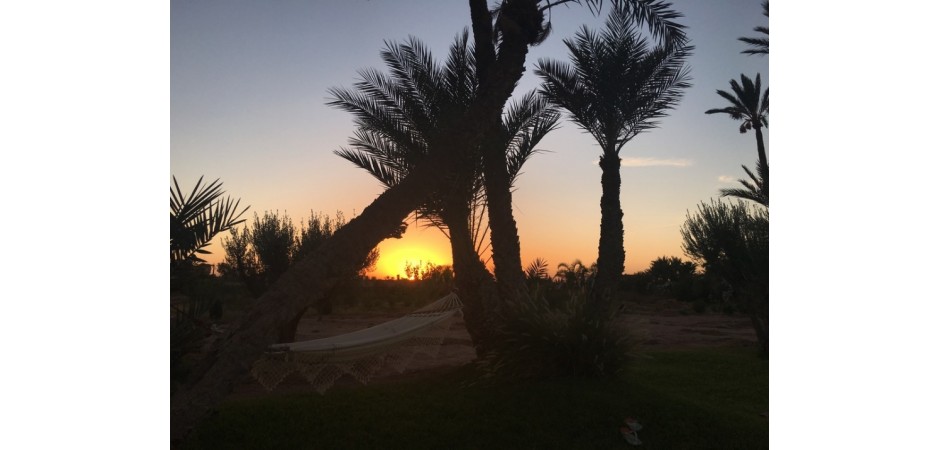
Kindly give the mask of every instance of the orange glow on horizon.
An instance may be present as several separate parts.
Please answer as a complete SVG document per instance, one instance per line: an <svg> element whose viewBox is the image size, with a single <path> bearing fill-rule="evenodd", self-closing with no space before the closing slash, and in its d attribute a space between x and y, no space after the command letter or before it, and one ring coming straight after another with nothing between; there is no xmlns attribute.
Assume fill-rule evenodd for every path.
<svg viewBox="0 0 940 450"><path fill-rule="evenodd" d="M378 245L380 255L374 270L366 275L380 279L401 277L403 280L408 278L405 272L406 264L425 266L428 262L439 266L452 265L452 260L449 242L440 231L433 229L422 229L411 225L401 239L387 239Z"/></svg>

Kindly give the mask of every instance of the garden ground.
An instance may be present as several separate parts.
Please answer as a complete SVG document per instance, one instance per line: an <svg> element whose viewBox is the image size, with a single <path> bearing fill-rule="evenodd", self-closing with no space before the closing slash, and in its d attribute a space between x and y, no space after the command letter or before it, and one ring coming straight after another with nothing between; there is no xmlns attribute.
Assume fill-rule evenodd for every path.
<svg viewBox="0 0 940 450"><path fill-rule="evenodd" d="M638 343L637 353L641 356L649 352L706 348L727 348L757 351L757 341L750 321L746 316L715 313L694 313L689 303L668 299L650 297L625 303L617 321L632 331ZM370 383L397 382L421 378L455 367L466 365L474 360L475 354L462 318L451 320L449 332L436 356L417 355L401 374L386 367ZM296 341L324 338L359 330L401 317L405 313L336 313L322 316L311 310L298 324ZM246 377L231 395L231 399L283 394L309 393L315 391L300 375L294 374L286 379L271 394L251 377ZM347 376L337 381L337 386L352 386L358 383Z"/></svg>
<svg viewBox="0 0 940 450"><path fill-rule="evenodd" d="M769 447L769 360L757 357L757 342L747 317L709 313L695 314L688 303L661 299L626 303L618 320L635 332L638 357L618 379L590 379L568 378L479 385L479 374L470 363L475 356L461 319L454 320L437 358L419 358L401 374L390 370L380 374L366 387L344 377L324 395L317 394L300 376L289 377L271 393L247 377L215 415L202 423L184 448L330 448L438 449L442 448L559 449L631 448L619 432L628 416L637 419L644 427L637 433L646 449L760 449ZM354 331L400 317L402 313L337 313L328 316L306 315L298 327L297 340L314 339Z"/></svg>

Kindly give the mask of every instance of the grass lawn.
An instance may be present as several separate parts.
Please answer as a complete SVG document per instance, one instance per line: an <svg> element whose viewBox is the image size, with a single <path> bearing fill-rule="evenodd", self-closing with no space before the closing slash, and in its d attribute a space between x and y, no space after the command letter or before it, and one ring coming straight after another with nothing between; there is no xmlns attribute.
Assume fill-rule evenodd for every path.
<svg viewBox="0 0 940 450"><path fill-rule="evenodd" d="M755 355L753 350L717 349L653 352L635 361L619 380L562 379L496 384L467 384L477 376L471 366L415 380L330 390L326 394L276 395L268 398L235 401L224 404L217 415L204 421L187 443L187 448L314 449L611 449L632 447L618 433L625 417L635 417L644 427L638 434L646 449L759 449L769 447L769 419L760 414L768 411L768 361Z"/></svg>

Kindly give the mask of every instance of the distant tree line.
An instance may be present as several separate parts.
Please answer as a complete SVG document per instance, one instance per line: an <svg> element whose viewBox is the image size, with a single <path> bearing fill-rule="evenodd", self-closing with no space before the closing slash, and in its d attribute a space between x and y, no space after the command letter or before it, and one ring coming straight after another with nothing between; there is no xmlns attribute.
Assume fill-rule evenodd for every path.
<svg viewBox="0 0 940 450"><path fill-rule="evenodd" d="M293 265L315 250L347 223L342 212L337 212L335 217L311 211L310 217L303 221L299 229L286 213L266 211L262 216L255 214L251 225L232 229L230 238L223 238L222 243L225 253L225 259L218 267L222 276L241 280L255 296L260 296L272 285ZM350 280L363 275L374 268L379 256L379 251L374 248L358 266L357 271L346 274ZM321 313L329 313L332 309L331 296L326 296L318 302L317 307Z"/></svg>

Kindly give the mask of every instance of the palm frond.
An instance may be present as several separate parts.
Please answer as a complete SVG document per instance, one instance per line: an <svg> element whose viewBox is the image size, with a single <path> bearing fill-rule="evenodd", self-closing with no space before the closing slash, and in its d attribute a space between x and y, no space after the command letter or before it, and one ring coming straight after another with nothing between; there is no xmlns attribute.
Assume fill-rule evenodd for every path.
<svg viewBox="0 0 940 450"><path fill-rule="evenodd" d="M769 188L768 184L769 176L769 168L765 165L762 166L759 161L757 164L757 175L744 165L742 167L750 180L740 179L738 181L744 188L729 188L721 189L720 193L722 197L736 197L753 201L766 207L769 207Z"/></svg>
<svg viewBox="0 0 940 450"><path fill-rule="evenodd" d="M219 199L225 193L221 189L222 183L217 179L207 185L202 184L203 177L200 177L192 191L187 197L184 193L173 175L171 190L170 231L170 253L172 262L181 262L185 260L197 262L205 262L196 254L209 254L205 249L217 234L228 230L244 221L241 217L249 207L239 210L240 200L234 201L229 197Z"/></svg>
<svg viewBox="0 0 940 450"><path fill-rule="evenodd" d="M720 193L722 197L734 197L746 200L750 200L760 204L765 205L766 203L765 199L760 193L750 189L732 188L720 189Z"/></svg>
<svg viewBox="0 0 940 450"><path fill-rule="evenodd" d="M742 53L751 55L758 54L769 55L769 27L761 26L753 27L753 31L767 36L765 37L740 37L737 39L751 47L740 52ZM763 14L764 16L769 17L769 1L762 2Z"/></svg>
<svg viewBox="0 0 940 450"><path fill-rule="evenodd" d="M656 0L629 0L614 4L615 9L622 9L636 21L645 23L653 36L663 40L668 47L682 47L688 43L688 38L685 33L686 26L674 21L685 16L672 9L672 5L668 1Z"/></svg>

